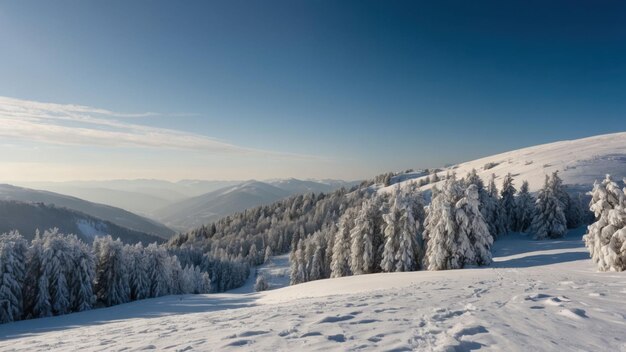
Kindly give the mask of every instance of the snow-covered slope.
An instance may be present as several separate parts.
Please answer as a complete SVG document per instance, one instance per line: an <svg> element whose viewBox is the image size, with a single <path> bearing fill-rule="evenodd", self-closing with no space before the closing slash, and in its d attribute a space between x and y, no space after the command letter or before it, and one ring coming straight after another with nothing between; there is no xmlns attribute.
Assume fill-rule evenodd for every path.
<svg viewBox="0 0 626 352"><path fill-rule="evenodd" d="M25 321L2 325L0 329L0 350L56 351L137 350L148 349L182 351L246 350L263 351L290 350L322 350L326 351L369 350L467 351L480 349L498 351L618 351L626 349L626 304L626 273L601 273L596 271L581 241L582 229L570 232L564 240L534 241L517 234L508 235L495 243L495 262L492 267L434 272L427 271L366 275L316 281L261 293L171 296L63 316Z"/></svg>
<svg viewBox="0 0 626 352"><path fill-rule="evenodd" d="M537 191L543 184L545 175L558 170L565 184L576 185L583 189L591 189L595 180L601 180L608 173L618 180L626 176L626 132L595 136L576 140L563 141L530 147L491 156L451 166L440 172L438 176L443 176L450 171L456 172L459 177L464 177L471 169L476 169L481 177L486 181L493 172L499 181L507 173L512 173L518 185L524 180L528 180L531 191ZM417 177L400 183L418 182L421 178ZM426 190L433 185L426 185Z"/></svg>

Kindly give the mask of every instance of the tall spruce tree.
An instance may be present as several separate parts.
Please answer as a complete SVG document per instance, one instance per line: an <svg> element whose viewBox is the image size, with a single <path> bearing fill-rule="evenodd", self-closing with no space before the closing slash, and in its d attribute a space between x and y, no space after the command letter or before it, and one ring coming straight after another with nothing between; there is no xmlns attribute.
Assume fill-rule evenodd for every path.
<svg viewBox="0 0 626 352"><path fill-rule="evenodd" d="M500 194L500 200L499 202L503 220L505 232L508 232L515 227L516 212L516 208L515 195L517 191L513 183L513 178L511 173L507 173L504 178L502 188Z"/></svg>
<svg viewBox="0 0 626 352"><path fill-rule="evenodd" d="M535 205L535 209L531 225L531 231L534 235L534 239L558 238L563 237L567 230L567 224L563 207L563 203L559 199L555 191L555 187L556 183L546 175L544 185L542 189L538 193Z"/></svg>

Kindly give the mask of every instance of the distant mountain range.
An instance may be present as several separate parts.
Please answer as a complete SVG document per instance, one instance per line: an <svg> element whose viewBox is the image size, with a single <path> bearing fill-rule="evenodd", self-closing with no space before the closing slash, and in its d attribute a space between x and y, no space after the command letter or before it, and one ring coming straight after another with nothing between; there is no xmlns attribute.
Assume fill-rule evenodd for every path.
<svg viewBox="0 0 626 352"><path fill-rule="evenodd" d="M74 234L86 242L91 243L95 237L110 234L115 238L119 238L126 243L134 243L141 242L145 244L165 241L162 237L131 230L115 224L74 210L41 203L31 203L2 200L0 204L0 233L5 233L16 229L27 239L33 239L37 230L43 233L47 229L58 228L61 233Z"/></svg>
<svg viewBox="0 0 626 352"><path fill-rule="evenodd" d="M166 239L173 235L174 231L156 221L137 215L125 210L107 205L89 202L78 198L61 194L51 192L18 187L6 184L0 184L0 200L9 201L14 201L30 203L42 203L48 205L53 205L58 208L60 207L79 212L101 220L110 222L119 226L135 231L160 237Z"/></svg>
<svg viewBox="0 0 626 352"><path fill-rule="evenodd" d="M190 198L170 205L155 212L153 216L170 227L181 231L185 231L217 220L225 216L250 208L275 202L295 194L314 193L327 193L342 187L351 187L356 182L334 181L327 183L312 181L306 181L294 179L285 179L266 182L252 181L245 182L238 185L227 187L195 197Z"/></svg>
<svg viewBox="0 0 626 352"><path fill-rule="evenodd" d="M184 231L249 208L271 203L295 194L330 192L342 187L350 187L358 183L338 180L300 180L291 178L263 181L221 181L185 180L174 182L147 179L127 180L54 182L39 182L21 183L19 187L0 183L0 200L10 200L23 202L42 203L80 212L125 228L167 239L174 234L173 230Z"/></svg>

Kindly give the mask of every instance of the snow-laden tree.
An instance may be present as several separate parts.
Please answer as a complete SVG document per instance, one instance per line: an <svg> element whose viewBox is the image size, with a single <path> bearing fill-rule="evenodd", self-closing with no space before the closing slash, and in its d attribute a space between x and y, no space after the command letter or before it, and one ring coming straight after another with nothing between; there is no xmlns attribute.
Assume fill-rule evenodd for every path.
<svg viewBox="0 0 626 352"><path fill-rule="evenodd" d="M72 267L71 252L66 239L63 235L58 232L58 228L44 232L44 239L42 261L42 270L44 270L48 279L48 286L51 308L54 315L68 314L71 311L69 279L69 275L75 269Z"/></svg>
<svg viewBox="0 0 626 352"><path fill-rule="evenodd" d="M305 252L304 243L304 239L299 239L298 243L292 252L290 259L291 270L290 283L292 285L298 284L306 281L305 267L304 258L304 250Z"/></svg>
<svg viewBox="0 0 626 352"><path fill-rule="evenodd" d="M69 284L71 293L70 305L72 312L78 312L91 309L95 300L93 289L93 283L95 276L95 263L93 253L90 247L80 240L74 235L66 237L69 242L72 252L72 261L73 271L70 267L71 272Z"/></svg>
<svg viewBox="0 0 626 352"><path fill-rule="evenodd" d="M267 246L265 250L264 257L264 263L270 263L271 259L273 255L272 248L269 246Z"/></svg>
<svg viewBox="0 0 626 352"><path fill-rule="evenodd" d="M559 200L555 191L555 181L546 175L543 188L539 191L535 203L535 207L533 217L531 224L531 231L534 235L534 239L557 238L563 237L567 230L567 223L563 207L563 203Z"/></svg>
<svg viewBox="0 0 626 352"><path fill-rule="evenodd" d="M529 191L529 185L527 181L524 181L516 198L516 205L515 220L513 230L519 232L526 232L530 227L534 211L534 200L532 196Z"/></svg>
<svg viewBox="0 0 626 352"><path fill-rule="evenodd" d="M386 272L401 271L410 271L417 270L422 259L423 253L420 226L416 222L413 213L413 205L407 196L398 189L396 189L391 200L391 205L387 213L383 215L385 226L384 234L385 240L381 265L381 269Z"/></svg>
<svg viewBox="0 0 626 352"><path fill-rule="evenodd" d="M356 214L356 210L352 208L349 208L340 219L337 232L335 236L331 265L331 277L339 277L351 275L350 264L351 252L350 233L354 225Z"/></svg>
<svg viewBox="0 0 626 352"><path fill-rule="evenodd" d="M457 246L457 239L458 225L456 221L456 211L455 206L461 197L463 193L459 183L454 176L449 178L445 181L442 190L433 190L433 198L427 212L424 229L424 239L426 244L425 267L429 270L441 270L461 268L464 265L458 253Z"/></svg>
<svg viewBox="0 0 626 352"><path fill-rule="evenodd" d="M255 283L254 288L256 292L264 291L269 289L269 284L265 275L263 274L258 274Z"/></svg>
<svg viewBox="0 0 626 352"><path fill-rule="evenodd" d="M500 194L500 199L499 203L504 225L505 232L511 231L511 229L515 227L516 212L516 208L515 195L517 191L513 183L513 178L511 173L507 173L504 178L502 188Z"/></svg>
<svg viewBox="0 0 626 352"><path fill-rule="evenodd" d="M165 249L155 243L152 243L145 248L146 263L149 283L150 281L150 290L149 297L158 297L170 294L174 286L172 274L172 263Z"/></svg>
<svg viewBox="0 0 626 352"><path fill-rule="evenodd" d="M380 244L384 242L381 230L382 219L381 208L381 198L374 196L363 203L356 217L354 227L350 232L351 242L351 256L350 267L352 272L356 275L370 273L374 272L379 264L376 261L377 254Z"/></svg>
<svg viewBox="0 0 626 352"><path fill-rule="evenodd" d="M503 234L507 233L506 220L504 214L500 206L500 202L498 190L495 181L496 175L492 174L489 181L487 188L487 192L491 198L490 203L490 214L485 218L490 225L490 232L494 239Z"/></svg>
<svg viewBox="0 0 626 352"><path fill-rule="evenodd" d="M21 319L24 313L23 300L23 288L25 279L26 271L25 265L27 249L26 242L20 234L16 232L10 232L12 233L0 235L0 323L5 323Z"/></svg>
<svg viewBox="0 0 626 352"><path fill-rule="evenodd" d="M402 215L402 205L400 203L398 190L396 189L387 213L383 214L384 228L384 244L381 264L380 265L383 272L394 272L397 264L396 255L399 251L400 243L400 219Z"/></svg>
<svg viewBox="0 0 626 352"><path fill-rule="evenodd" d="M622 271L626 270L626 203L624 194L626 190L621 190L608 174L603 182L596 182L591 193L592 198L590 204L590 208L594 213L596 221L589 226L587 234L583 236L584 241L590 252L591 257L601 271Z"/></svg>
<svg viewBox="0 0 626 352"><path fill-rule="evenodd" d="M324 256L324 249L316 240L314 243L315 249L314 254L312 259L311 268L309 274L309 281L317 280L321 279L325 277L324 270L324 262L323 264Z"/></svg>
<svg viewBox="0 0 626 352"><path fill-rule="evenodd" d="M124 248L128 262L128 270L129 272L128 277L130 289L130 300L139 300L147 298L150 296L150 283L148 274L147 262L143 246L140 242L133 246L125 246Z"/></svg>
<svg viewBox="0 0 626 352"><path fill-rule="evenodd" d="M491 249L493 242L493 238L489 232L489 228L482 215L479 208L479 198L477 186L472 184L466 188L464 197L459 200L456 204L456 213L455 213L458 230L456 238L456 246L457 256L461 257L464 265L485 265L490 264L492 260Z"/></svg>
<svg viewBox="0 0 626 352"><path fill-rule="evenodd" d="M111 236L96 237L93 247L96 264L95 275L95 293L98 301L102 302L106 306L110 306L128 302L130 299L130 291L128 270L128 262L124 254L123 245L120 240L113 240ZM155 264L151 269L160 270Z"/></svg>
<svg viewBox="0 0 626 352"><path fill-rule="evenodd" d="M498 206L497 195L497 189L495 192L495 196L486 189L483 181L475 169L472 169L464 179L463 182L465 187L472 185L476 185L479 198L479 207L484 219L488 225L490 233L494 238L498 230L497 223L498 216L497 211ZM495 190L495 182L490 182L490 189L491 191Z"/></svg>

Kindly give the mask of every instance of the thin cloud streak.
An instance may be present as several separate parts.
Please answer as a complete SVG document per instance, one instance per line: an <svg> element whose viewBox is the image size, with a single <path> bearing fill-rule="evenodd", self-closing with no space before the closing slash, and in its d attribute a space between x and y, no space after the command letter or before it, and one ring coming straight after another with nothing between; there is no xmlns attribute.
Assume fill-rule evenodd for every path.
<svg viewBox="0 0 626 352"><path fill-rule="evenodd" d="M324 159L319 157L254 149L223 142L206 136L177 130L153 127L124 121L118 118L148 117L159 115L151 112L132 114L119 113L108 110L78 105L66 104L43 103L0 96L0 136L14 139L60 145L75 145L109 147L129 147L184 150L223 155L257 156L300 159Z"/></svg>

